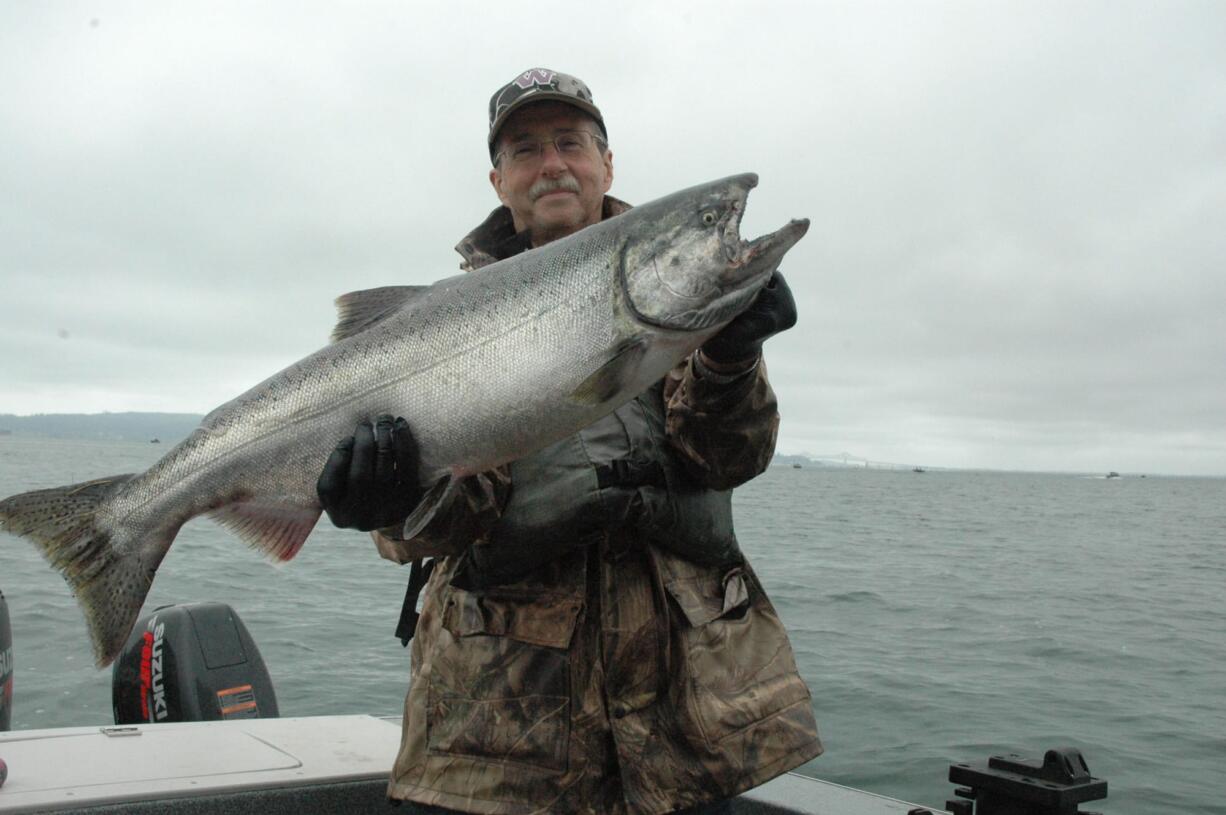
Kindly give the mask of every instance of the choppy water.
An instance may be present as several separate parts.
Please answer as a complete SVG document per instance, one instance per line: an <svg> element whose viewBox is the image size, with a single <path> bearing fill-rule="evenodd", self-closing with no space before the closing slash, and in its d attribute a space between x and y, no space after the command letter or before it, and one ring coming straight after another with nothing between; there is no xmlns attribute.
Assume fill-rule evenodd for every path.
<svg viewBox="0 0 1226 815"><path fill-rule="evenodd" d="M938 807L953 791L945 776L951 762L981 760L998 751L1040 756L1049 747L1071 745L1082 749L1094 775L1108 779L1111 797L1088 807L1114 815L1226 812L1226 479L1150 478L1105 479L1058 475L823 469L774 468L735 494L739 538L786 623L809 686L828 753L801 769L803 773ZM380 559L366 536L320 526L294 563L273 567L207 520L186 525L158 573L149 605L216 600L234 606L253 634L273 675L282 715L400 712L407 681L407 653L392 636L408 571ZM0 587L8 601L14 632L14 729L110 723L110 674L93 669L84 624L66 587L28 543L0 534ZM0 438L0 495L144 468L166 451L161 445Z"/></svg>

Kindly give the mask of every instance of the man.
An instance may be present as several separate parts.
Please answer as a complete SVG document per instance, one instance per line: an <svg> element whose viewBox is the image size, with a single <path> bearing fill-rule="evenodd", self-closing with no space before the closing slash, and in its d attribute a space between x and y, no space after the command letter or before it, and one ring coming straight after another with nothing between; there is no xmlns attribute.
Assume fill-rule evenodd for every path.
<svg viewBox="0 0 1226 815"><path fill-rule="evenodd" d="M764 339L795 324L795 302L778 274L753 305L659 384L587 429L510 465L466 479L458 497L413 538L402 540L403 521L419 500L411 426L387 415L361 425L335 451L318 482L321 501L336 525L372 531L379 552L398 563L434 558L416 627L402 741L388 795L460 813L601 813L726 812L728 799L821 753L807 689L798 675L783 627L732 535L730 490L763 471L773 452L779 414L759 355ZM605 123L585 84L565 74L534 68L497 91L490 103L490 181L502 205L457 246L468 271L568 235L629 208L609 195L614 166Z"/></svg>

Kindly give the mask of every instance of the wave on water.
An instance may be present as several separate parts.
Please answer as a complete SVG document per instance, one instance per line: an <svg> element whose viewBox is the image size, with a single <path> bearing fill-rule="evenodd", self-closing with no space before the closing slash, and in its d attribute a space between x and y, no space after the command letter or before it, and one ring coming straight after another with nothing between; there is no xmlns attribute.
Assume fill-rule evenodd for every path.
<svg viewBox="0 0 1226 815"><path fill-rule="evenodd" d="M799 668L809 685L827 753L802 768L806 774L931 806L950 798L947 765L1011 751L1039 758L1047 748L1069 744L1082 749L1094 775L1108 779L1112 796L1096 808L1118 815L1222 812L1218 779L1226 724L1226 683L1219 681L1226 658L1226 604L1222 604L1226 479L1120 478L994 473L942 473L940 478L911 478L882 470L771 469L734 493L738 539L790 632ZM368 536L319 527L295 561L277 570L212 522L193 522L161 566L147 605L208 601L228 603L239 613L264 654L284 716L361 712L398 715L407 689L409 652L393 637L408 571L378 557ZM0 586L10 607L15 668L13 726L18 729L111 723L110 672L94 670L83 618L63 581L29 543L6 536L0 542ZM0 438L0 495L146 467L162 452L159 445L92 442L83 458L79 442Z"/></svg>
<svg viewBox="0 0 1226 815"><path fill-rule="evenodd" d="M833 593L825 595L825 599L839 603L872 603L885 604L885 598L876 592L865 590L857 590L853 591Z"/></svg>

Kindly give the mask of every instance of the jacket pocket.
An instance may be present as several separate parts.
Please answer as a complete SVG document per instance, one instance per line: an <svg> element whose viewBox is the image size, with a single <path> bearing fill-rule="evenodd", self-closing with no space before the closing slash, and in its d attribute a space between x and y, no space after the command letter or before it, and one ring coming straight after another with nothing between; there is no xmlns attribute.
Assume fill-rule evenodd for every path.
<svg viewBox="0 0 1226 815"><path fill-rule="evenodd" d="M571 705L569 646L583 605L577 598L553 596L526 597L479 594L452 586L443 611L443 629L429 676L427 743L429 752L489 761L514 762L559 772L566 770L569 745Z"/></svg>
<svg viewBox="0 0 1226 815"><path fill-rule="evenodd" d="M810 698L808 690L799 675L783 626L750 573L740 566L724 572L694 569L688 576L675 573L664 584L685 622L674 627L685 679L680 690L681 724L691 741L716 751L724 741L764 722L790 706Z"/></svg>

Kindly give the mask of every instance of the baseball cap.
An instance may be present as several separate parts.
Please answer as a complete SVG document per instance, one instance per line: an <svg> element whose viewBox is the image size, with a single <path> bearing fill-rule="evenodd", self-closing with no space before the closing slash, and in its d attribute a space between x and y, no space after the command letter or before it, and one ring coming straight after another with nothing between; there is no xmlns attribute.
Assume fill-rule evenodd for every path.
<svg viewBox="0 0 1226 815"><path fill-rule="evenodd" d="M509 115L526 104L543 101L558 101L575 106L594 118L607 141L607 132L601 113L592 100L592 95L588 86L576 77L544 68L534 68L523 72L510 82L503 86L491 97L489 105L489 130L487 139L492 160L494 153L494 144L498 131Z"/></svg>

